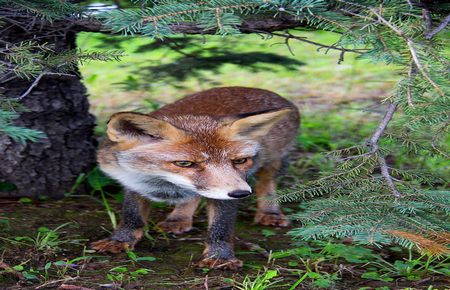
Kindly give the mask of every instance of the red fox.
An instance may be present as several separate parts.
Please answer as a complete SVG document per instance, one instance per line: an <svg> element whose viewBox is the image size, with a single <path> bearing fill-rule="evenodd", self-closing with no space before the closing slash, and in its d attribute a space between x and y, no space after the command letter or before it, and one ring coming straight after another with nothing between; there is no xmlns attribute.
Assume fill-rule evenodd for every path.
<svg viewBox="0 0 450 290"><path fill-rule="evenodd" d="M249 176L256 176L255 194L257 198L257 208L255 221L263 225L288 226L288 219L283 214L277 204L270 201L276 190L275 178L290 150L299 125L299 114L295 105L275 93L262 89L239 87L216 88L193 94L149 114L126 112L117 113L112 116L107 127L107 139L98 150L98 160L101 170L124 185L125 193L121 222L110 238L95 242L91 245L96 251L116 253L131 248L142 238L149 212L149 201L164 201L175 204L175 208L159 226L166 232L181 233L191 230L193 216L201 197L207 197L209 226L203 258L198 265L202 267L237 270L243 263L235 257L233 247L234 231L239 199L252 195L252 190L247 181Z"/></svg>

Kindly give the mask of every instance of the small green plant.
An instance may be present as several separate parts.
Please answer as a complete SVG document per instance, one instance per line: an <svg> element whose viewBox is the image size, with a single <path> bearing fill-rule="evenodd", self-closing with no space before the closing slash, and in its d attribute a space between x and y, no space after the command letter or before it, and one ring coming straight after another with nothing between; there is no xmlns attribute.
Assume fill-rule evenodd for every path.
<svg viewBox="0 0 450 290"><path fill-rule="evenodd" d="M30 282L46 282L56 278L61 279L69 279L72 277L79 277L83 268L80 262L81 261L85 262L94 257L91 256L82 256L71 259L59 260L54 262L50 261L45 263L44 267L40 266L35 267L26 265L31 261L29 260L21 263L5 271L10 272L15 271L17 276L22 277L26 280Z"/></svg>
<svg viewBox="0 0 450 290"><path fill-rule="evenodd" d="M340 272L330 272L329 267L331 264L338 268L343 264L352 264L353 269L363 272L360 277L364 279L386 282L388 283L400 279L408 281L419 281L427 277L439 275L444 277L450 275L450 256L445 256L437 257L424 254L416 257L410 248L408 258L391 262L387 260L373 250L361 245L351 245L328 242L328 243L316 241L308 243L303 242L296 244L295 248L272 253L271 259L283 259L290 258L287 262L288 266L294 268L291 271L299 273L299 279L290 287L293 289L301 284L306 282L311 284L313 288L328 288L332 287L341 279ZM404 253L400 247L392 247L390 252L397 252Z"/></svg>
<svg viewBox="0 0 450 290"><path fill-rule="evenodd" d="M91 193L93 196L96 192L100 194L102 203L103 204L110 219L113 229L117 228L117 221L116 214L110 206L106 197L108 193L104 191L104 187L110 185L114 184L114 181L106 176L101 172L99 168L95 168L88 174L87 179L89 184L93 189Z"/></svg>
<svg viewBox="0 0 450 290"><path fill-rule="evenodd" d="M117 282L121 283L138 280L139 277L142 276L149 274L152 270L145 268L139 268L135 270L130 270L128 267L124 266L118 266L109 270L108 274L107 275L107 279L113 282Z"/></svg>
<svg viewBox="0 0 450 290"><path fill-rule="evenodd" d="M403 278L409 281L417 281L423 279L427 276L436 274L444 276L450 276L450 256L442 257L432 257L434 256L424 254L414 258L411 249L409 249L409 258L402 260L396 260L392 263L385 260L380 257L375 261L372 261L368 263L367 271L360 277L367 279L383 281L388 282L393 281L398 278Z"/></svg>
<svg viewBox="0 0 450 290"><path fill-rule="evenodd" d="M91 259L93 257L89 256L81 256L73 259L67 260L61 260L54 262L48 262L44 267L46 277L48 277L48 271L52 265L56 268L56 273L58 277L62 278L66 277L68 272L73 270L76 274L76 276L79 276L82 268L78 266L81 266L77 263L83 260L83 262Z"/></svg>
<svg viewBox="0 0 450 290"><path fill-rule="evenodd" d="M19 203L28 205L33 203L33 200L30 198L26 197L22 197L18 200L19 202Z"/></svg>
<svg viewBox="0 0 450 290"><path fill-rule="evenodd" d="M143 257L139 257L135 252L129 250L128 252L127 250L127 255L129 259L134 263L132 264L136 263L143 262L143 261L152 262L157 260L157 258L150 256Z"/></svg>
<svg viewBox="0 0 450 290"><path fill-rule="evenodd" d="M265 269L262 273L260 272L254 277L247 275L244 278L242 282L232 281L235 284L233 285L236 289L243 290L262 290L270 288L276 284L281 282L281 279L275 280L273 279L279 276L278 270L273 270Z"/></svg>
<svg viewBox="0 0 450 290"><path fill-rule="evenodd" d="M336 264L342 260L351 263L355 263L362 264L382 258L370 249L356 245L350 245L328 242L315 241L310 243L298 242L294 248L282 251L272 253L272 258L275 259L287 258L288 257L297 259L297 261L289 261L292 263L307 259L316 264L324 262L331 262Z"/></svg>
<svg viewBox="0 0 450 290"><path fill-rule="evenodd" d="M317 272L307 268L306 276L312 280L312 285L316 287L314 288L326 289L330 289L340 278L338 277L338 273L328 273L324 271L322 272Z"/></svg>
<svg viewBox="0 0 450 290"><path fill-rule="evenodd" d="M70 236L62 237L61 232L62 229L71 224L71 222L62 224L54 229L50 229L46 227L40 227L37 229L37 233L35 237L23 236L17 236L12 239L0 238L14 244L18 244L22 245L31 246L37 251L49 252L53 252L61 250L61 245L72 244L81 245L85 240L76 238L75 236Z"/></svg>
<svg viewBox="0 0 450 290"><path fill-rule="evenodd" d="M128 266L122 265L113 268L108 271L107 275L107 279L112 282L120 283L121 284L126 282L135 281L140 277L146 275L151 272L154 272L150 268L139 267L133 270ZM129 250L126 253L133 268L136 268L140 263L145 262L152 262L157 260L157 258L149 256L144 257L140 257L134 252Z"/></svg>
<svg viewBox="0 0 450 290"><path fill-rule="evenodd" d="M38 279L39 274L40 274L38 270L31 267L27 268L26 269L25 265L28 261L24 263L19 264L11 268L15 269L13 270L19 272L20 274L25 280L33 282L39 281L39 277Z"/></svg>

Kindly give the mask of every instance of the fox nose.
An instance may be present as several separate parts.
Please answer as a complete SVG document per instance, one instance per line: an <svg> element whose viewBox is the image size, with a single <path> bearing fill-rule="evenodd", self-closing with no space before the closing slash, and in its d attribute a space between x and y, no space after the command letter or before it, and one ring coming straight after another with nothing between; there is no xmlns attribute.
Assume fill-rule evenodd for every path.
<svg viewBox="0 0 450 290"><path fill-rule="evenodd" d="M229 193L228 194L229 197L236 198L243 198L248 196L252 193L250 191L236 190L238 191L233 191Z"/></svg>

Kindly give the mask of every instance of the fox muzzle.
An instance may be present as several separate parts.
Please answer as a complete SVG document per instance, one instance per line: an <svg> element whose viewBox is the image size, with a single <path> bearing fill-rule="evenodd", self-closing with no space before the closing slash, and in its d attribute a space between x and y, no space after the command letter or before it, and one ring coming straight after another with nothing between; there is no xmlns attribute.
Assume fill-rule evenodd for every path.
<svg viewBox="0 0 450 290"><path fill-rule="evenodd" d="M252 192L248 191L236 190L238 191L233 191L229 193L228 194L229 197L236 198L243 198L248 196L252 194L250 193Z"/></svg>

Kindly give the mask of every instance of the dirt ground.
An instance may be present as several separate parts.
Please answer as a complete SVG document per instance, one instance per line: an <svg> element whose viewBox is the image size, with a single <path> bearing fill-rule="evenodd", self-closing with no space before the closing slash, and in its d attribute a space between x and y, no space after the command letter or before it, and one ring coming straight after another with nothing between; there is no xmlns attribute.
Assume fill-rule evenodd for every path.
<svg viewBox="0 0 450 290"><path fill-rule="evenodd" d="M246 275L254 276L266 267L278 270L281 275L273 279L278 282L272 289L287 289L299 279L299 271L291 268L292 258L270 259L271 253L291 248L292 240L284 234L290 229L268 228L253 224L254 205L249 201L242 204L237 224L236 253L237 257L245 261L244 267L236 272L200 269L194 266L200 257L207 225L205 210L200 208L194 221L194 230L181 236L167 235L156 230L153 226L164 218L171 208L156 204L151 215L149 235L138 244L134 252L139 257L148 257L142 261L133 261L124 253L116 256L100 255L89 251L89 242L108 237L108 231L112 229L108 217L101 203L89 196L77 196L58 201L48 201L31 204L24 204L14 200L0 200L0 218L9 220L9 226L2 229L0 243L2 267L22 265L38 276L39 280L27 280L19 272L0 270L0 289L66 289L77 290L96 289L234 289L235 281L242 281ZM381 289L430 289L425 286L432 284L435 289L447 289L448 281L442 277L430 278L415 282L398 280L392 283L360 279L362 271L358 266L352 265L326 263L321 265L321 271L341 272L342 278L332 289L359 289L363 287L374 290L376 287L389 286ZM36 237L36 229L43 226L52 229L66 223L71 223L60 230L59 241L65 242L50 248L39 250L34 246L14 237ZM148 273L134 277L128 273L142 268L149 269ZM308 283L303 283L294 289L316 289ZM110 270L116 268L129 270L126 274ZM111 201L117 211L120 207L120 203ZM54 263L46 270L46 265L50 262ZM78 257L83 257L77 261L69 261Z"/></svg>
<svg viewBox="0 0 450 290"><path fill-rule="evenodd" d="M127 289L143 288L148 289L204 289L206 284L213 289L227 289L227 283L223 282L224 277L240 279L244 276L255 272L254 267L259 268L268 262L268 252L288 248L290 239L284 235L288 229L273 229L275 236L266 237L261 234L261 228L252 223L252 207L241 211L237 227L236 254L248 264L238 273L219 271L208 272L195 267L195 263L200 257L203 247L203 239L206 233L206 214L201 209L194 222L194 229L189 233L177 236L164 234L153 229L149 232L153 240L145 238L139 243L134 251L141 257L151 256L157 260L141 262L129 268L148 268L153 271L137 282L130 281L123 286ZM35 236L37 227L54 228L68 222L72 223L62 231L61 238L82 239L82 246L64 245L60 251L44 251L38 254L32 247L27 249L18 245L5 245L6 241L0 241L4 246L3 261L13 266L29 260L31 265L44 265L46 261L65 260L83 256L83 248L91 242L108 236L107 230L111 230L108 217L102 205L88 197L76 197L53 202L48 201L30 205L22 204L13 200L1 200L1 212L3 217L9 219L10 227L2 233L2 237L27 236ZM130 259L125 253L116 256L100 255L91 253L92 258L77 266L80 276L71 278L67 277L48 281L42 288L56 288L63 283L83 286L97 289L103 284L112 284L106 277L109 270L119 265L130 265ZM0 285L14 289L27 289L27 282L23 281L16 283L14 275L10 275L9 279L0 280ZM151 215L150 227L161 221L170 210L169 208L154 208ZM115 203L112 207L120 209L119 203ZM104 285L105 288L114 288L114 285ZM30 290L36 287L30 285Z"/></svg>

